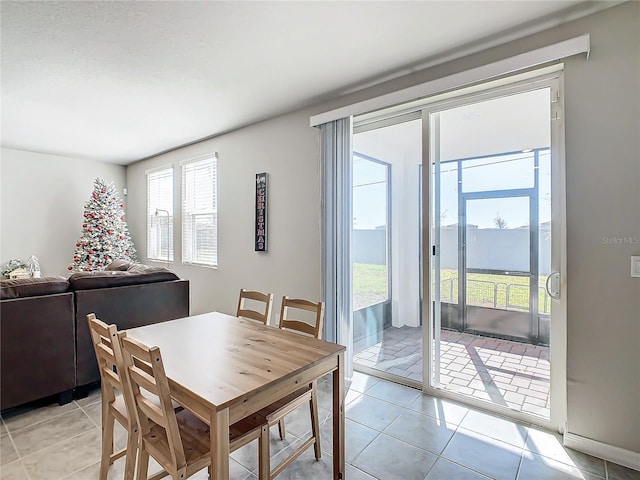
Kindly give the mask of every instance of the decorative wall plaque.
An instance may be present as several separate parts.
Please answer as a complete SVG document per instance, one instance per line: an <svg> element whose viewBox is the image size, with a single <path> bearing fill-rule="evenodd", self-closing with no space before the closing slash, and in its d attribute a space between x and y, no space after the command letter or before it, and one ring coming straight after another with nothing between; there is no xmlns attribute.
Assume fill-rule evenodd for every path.
<svg viewBox="0 0 640 480"><path fill-rule="evenodd" d="M267 252L267 172L256 174L255 214L255 251L262 252Z"/></svg>

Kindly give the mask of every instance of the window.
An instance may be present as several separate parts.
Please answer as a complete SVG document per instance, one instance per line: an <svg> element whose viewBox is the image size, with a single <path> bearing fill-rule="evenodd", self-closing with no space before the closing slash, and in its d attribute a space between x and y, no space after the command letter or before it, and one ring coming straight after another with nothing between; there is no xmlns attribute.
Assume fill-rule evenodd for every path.
<svg viewBox="0 0 640 480"><path fill-rule="evenodd" d="M200 265L213 267L217 266L217 154L182 163L182 260L184 264Z"/></svg>
<svg viewBox="0 0 640 480"><path fill-rule="evenodd" d="M147 172L147 259L170 262L174 260L173 235L173 167L166 167Z"/></svg>

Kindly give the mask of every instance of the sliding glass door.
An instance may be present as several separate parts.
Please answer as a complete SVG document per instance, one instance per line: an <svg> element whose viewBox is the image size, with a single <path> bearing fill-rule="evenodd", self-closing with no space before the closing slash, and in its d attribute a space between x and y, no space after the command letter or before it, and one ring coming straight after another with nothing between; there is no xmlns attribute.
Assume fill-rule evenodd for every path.
<svg viewBox="0 0 640 480"><path fill-rule="evenodd" d="M367 114L354 122L352 177L353 217L351 263L353 295L353 363L356 370L387 377L427 391L524 418L535 418L538 423L557 426L563 424L565 309L560 276L564 259L564 199L559 84L557 74L521 83L443 99L395 116Z"/></svg>

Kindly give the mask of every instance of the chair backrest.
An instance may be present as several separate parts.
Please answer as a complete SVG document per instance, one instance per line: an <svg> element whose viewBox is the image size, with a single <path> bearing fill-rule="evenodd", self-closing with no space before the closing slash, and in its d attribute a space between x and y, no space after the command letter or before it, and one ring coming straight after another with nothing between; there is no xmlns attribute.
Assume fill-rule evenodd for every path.
<svg viewBox="0 0 640 480"><path fill-rule="evenodd" d="M186 467L186 461L177 421L171 398L169 386L159 348L155 346L151 348L123 335L120 339L124 356L124 360L132 390L142 437L148 434L152 426L152 422L163 428L166 433L168 452L162 446L151 443L146 445L148 451L162 464L161 460L168 462L176 470Z"/></svg>
<svg viewBox="0 0 640 480"><path fill-rule="evenodd" d="M322 335L322 329L324 317L324 302L313 302L302 299L291 299L287 296L283 296L282 302L279 328L294 330L305 333L314 337L320 339ZM300 319L297 319L290 314L290 310L301 310L315 313L315 320L313 324Z"/></svg>
<svg viewBox="0 0 640 480"><path fill-rule="evenodd" d="M268 325L270 320L273 301L273 294L269 293L265 294L257 291L249 291L245 289L241 289L240 292L236 316L256 320ZM245 308L245 301L247 300L262 303L264 307L260 310L256 310Z"/></svg>
<svg viewBox="0 0 640 480"><path fill-rule="evenodd" d="M121 349L121 345L118 336L124 332L118 332L115 324L109 325L101 321L93 313L87 315L87 319L101 378L103 395L106 396L101 400L110 404L115 401L115 395L114 388L122 392L129 417L131 423L135 422L135 413L133 399L131 389L125 371L124 357Z"/></svg>

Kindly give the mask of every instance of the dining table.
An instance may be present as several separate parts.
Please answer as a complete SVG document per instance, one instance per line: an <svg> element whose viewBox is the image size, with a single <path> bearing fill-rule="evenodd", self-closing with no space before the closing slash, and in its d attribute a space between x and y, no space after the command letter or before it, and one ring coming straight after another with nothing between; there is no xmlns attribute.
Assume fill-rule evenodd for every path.
<svg viewBox="0 0 640 480"><path fill-rule="evenodd" d="M206 421L210 427L211 469L212 480L229 480L229 426L238 421L332 372L333 480L345 479L344 346L218 312L211 312L125 330L128 336L150 347L157 345L160 349L172 396L178 403Z"/></svg>

